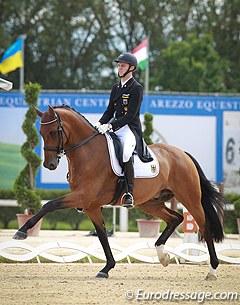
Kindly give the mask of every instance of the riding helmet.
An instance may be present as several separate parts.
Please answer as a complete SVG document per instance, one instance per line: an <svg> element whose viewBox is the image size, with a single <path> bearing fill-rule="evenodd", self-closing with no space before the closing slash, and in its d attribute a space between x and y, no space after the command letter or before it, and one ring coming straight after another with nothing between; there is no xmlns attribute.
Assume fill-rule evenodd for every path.
<svg viewBox="0 0 240 305"><path fill-rule="evenodd" d="M138 66L138 63L136 57L132 54L128 52L126 52L121 54L113 61L116 62L124 62L130 64L130 65L135 67L135 70Z"/></svg>

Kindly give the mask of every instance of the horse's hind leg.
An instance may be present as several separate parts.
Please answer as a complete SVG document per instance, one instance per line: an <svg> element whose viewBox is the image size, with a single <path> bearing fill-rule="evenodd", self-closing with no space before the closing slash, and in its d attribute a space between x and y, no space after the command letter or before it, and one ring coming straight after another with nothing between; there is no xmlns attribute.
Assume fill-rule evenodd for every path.
<svg viewBox="0 0 240 305"><path fill-rule="evenodd" d="M158 239L155 244L158 256L160 262L163 266L167 266L169 264L170 258L169 254L164 252L164 246L166 242L171 235L179 224L183 222L183 216L180 214L170 209L165 206L164 202L160 202L155 200L152 200L138 206L143 211L153 216L155 216L159 218L164 220L167 224L166 228L164 230Z"/></svg>
<svg viewBox="0 0 240 305"><path fill-rule="evenodd" d="M198 225L201 233L207 245L209 253L211 267L206 279L212 280L216 280L217 279L216 274L216 270L218 266L219 263L215 249L214 243L213 242L213 238L211 230L211 224L205 214L202 206L201 202L198 197L193 198L192 199L190 194L187 198L182 198L182 201L181 201L188 210L190 214L191 214ZM191 204L191 202L194 202L194 205Z"/></svg>
<svg viewBox="0 0 240 305"><path fill-rule="evenodd" d="M115 264L115 261L109 244L104 222L101 207L100 207L93 209L94 208L88 209L86 209L85 212L91 220L94 225L100 242L103 248L106 258L106 262L107 260L106 266L98 273L96 277L101 278L108 278L108 273L110 269L114 268Z"/></svg>
<svg viewBox="0 0 240 305"><path fill-rule="evenodd" d="M211 266L208 274L205 279L210 280L216 280L217 278L216 274L216 270L219 264L215 248L213 241L213 238L211 230L211 225L209 221L204 214L204 212L200 213L201 209L197 210L199 211L188 211L190 212L197 223L208 248L210 258L210 262Z"/></svg>
<svg viewBox="0 0 240 305"><path fill-rule="evenodd" d="M219 264L219 263L216 252L211 231L211 226L207 219L205 227L205 232L204 237L207 244L208 249L210 257L210 262L211 266L209 272L206 277L205 279L208 280L216 280L217 278L216 274L216 270Z"/></svg>

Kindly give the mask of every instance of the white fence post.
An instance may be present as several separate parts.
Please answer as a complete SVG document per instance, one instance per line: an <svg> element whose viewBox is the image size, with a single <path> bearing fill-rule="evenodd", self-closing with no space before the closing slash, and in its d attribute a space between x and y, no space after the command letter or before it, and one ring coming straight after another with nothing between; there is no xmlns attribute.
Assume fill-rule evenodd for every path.
<svg viewBox="0 0 240 305"><path fill-rule="evenodd" d="M120 208L120 232L128 232L128 209L126 208Z"/></svg>

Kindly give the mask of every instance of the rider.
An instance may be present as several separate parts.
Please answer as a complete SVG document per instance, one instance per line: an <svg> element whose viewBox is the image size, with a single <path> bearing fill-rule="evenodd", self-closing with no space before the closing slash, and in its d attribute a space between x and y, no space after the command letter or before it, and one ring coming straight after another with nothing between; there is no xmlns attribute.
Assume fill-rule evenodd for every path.
<svg viewBox="0 0 240 305"><path fill-rule="evenodd" d="M118 64L118 75L120 78L120 83L114 84L111 91L109 104L106 110L96 125L98 131L102 134L111 130L119 137L123 147L123 161L124 165L123 168L125 179L126 179L127 189L123 206L131 209L134 205L133 193L134 179L133 159L132 155L136 147L139 157L141 156L143 162L148 162L152 160L149 155L145 155L144 147L142 139L142 128L140 118L140 109L143 97L143 91L142 87L133 77L133 72L137 69L138 65L137 58L132 54L127 52L119 55L117 59L113 60Z"/></svg>

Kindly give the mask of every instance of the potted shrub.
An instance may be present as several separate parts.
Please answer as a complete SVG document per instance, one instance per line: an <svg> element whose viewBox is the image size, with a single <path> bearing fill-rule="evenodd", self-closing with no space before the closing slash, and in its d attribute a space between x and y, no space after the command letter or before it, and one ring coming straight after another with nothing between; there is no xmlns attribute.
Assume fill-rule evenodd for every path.
<svg viewBox="0 0 240 305"><path fill-rule="evenodd" d="M149 218L151 219L146 218L144 219L136 219L139 233L140 238L141 237L157 237L159 234L160 229L161 221L160 219L155 219Z"/></svg>
<svg viewBox="0 0 240 305"><path fill-rule="evenodd" d="M234 205L234 209L237 223L239 236L240 236L240 198L239 198L233 203Z"/></svg>
<svg viewBox="0 0 240 305"><path fill-rule="evenodd" d="M19 224L19 228L36 212L41 208L41 200L40 196L36 193L35 188L35 179L37 171L41 163L41 160L38 155L34 152L34 148L38 145L39 141L38 134L34 125L37 118L37 114L31 105L37 106L37 101L41 86L36 83L29 83L24 86L25 96L25 100L29 107L26 113L24 123L23 121L22 129L26 136L26 141L21 147L21 152L23 156L26 160L26 164L19 174L14 183L14 189L18 205L21 209L24 214L17 214ZM39 228L35 226L29 231L29 235L38 235ZM38 226L41 225L41 221L39 221Z"/></svg>
<svg viewBox="0 0 240 305"><path fill-rule="evenodd" d="M159 234L160 227L161 221L160 219L155 219L152 217L146 214L146 218L136 219L139 233L141 238L142 237L157 237ZM151 137L151 136L153 132L153 125L152 127L153 116L149 113L145 113L144 116L144 120L143 125L144 123L145 129L143 135L145 141L147 145L153 144Z"/></svg>

